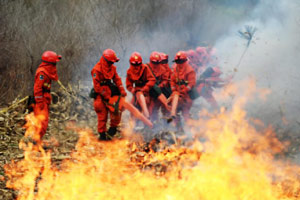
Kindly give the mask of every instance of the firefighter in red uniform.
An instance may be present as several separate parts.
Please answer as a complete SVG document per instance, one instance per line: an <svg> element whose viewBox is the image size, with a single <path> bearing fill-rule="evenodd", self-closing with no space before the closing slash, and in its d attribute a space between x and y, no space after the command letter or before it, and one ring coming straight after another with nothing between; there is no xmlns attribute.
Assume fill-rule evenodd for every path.
<svg viewBox="0 0 300 200"><path fill-rule="evenodd" d="M116 134L117 128L121 120L121 112L113 112L108 109L108 102L111 97L116 95L120 95L124 97L127 95L123 87L121 79L116 71L116 67L114 63L119 61L119 58L117 58L116 53L111 49L105 49L98 63L94 67L91 72L93 80L94 90L96 94L94 102L94 108L97 114L98 120L98 131L100 135L99 140L109 140ZM108 111L110 114L110 127L108 131L107 130L106 125L108 117Z"/></svg>
<svg viewBox="0 0 300 200"><path fill-rule="evenodd" d="M145 102L148 106L150 102L149 91L155 84L155 78L147 65L142 63L142 58L139 52L133 52L130 57L129 62L130 62L130 66L128 70L127 69L126 86L127 90L131 92L133 95L133 104L143 110L142 105L138 105L136 94L136 93L140 91L144 95L146 102Z"/></svg>
<svg viewBox="0 0 300 200"><path fill-rule="evenodd" d="M207 62L208 64L206 65L213 67L217 66L218 64L218 60L216 48L214 48L214 47L210 45L206 47L207 57L208 55Z"/></svg>
<svg viewBox="0 0 300 200"><path fill-rule="evenodd" d="M57 62L62 58L61 55L57 55L55 52L51 51L47 51L42 54L42 62L37 69L35 76L34 85L34 99L35 103L34 110L34 115L40 119L41 121L41 128L38 135L36 135L36 138L33 138L34 141L39 143L44 135L45 135L48 125L49 115L49 106L51 102L51 93L50 95L51 84L52 80L57 82L58 78L56 66Z"/></svg>
<svg viewBox="0 0 300 200"><path fill-rule="evenodd" d="M222 73L218 67L216 66L217 62L215 55L210 55L210 54L215 52L207 52L207 48L203 47L197 47L196 52L198 53L200 66L201 68L199 75L200 75L197 81L197 90L200 95L201 96L210 104L212 109L218 109L218 104L213 95L213 88L218 87L219 87L220 83L225 81L219 77ZM212 46L211 48L208 48L208 50L211 50Z"/></svg>
<svg viewBox="0 0 300 200"><path fill-rule="evenodd" d="M163 88L168 86L169 72L162 64L161 66L161 57L159 52L155 51L150 54L150 62L147 64L149 68L154 76L156 81L156 86L158 86L158 90L160 91L153 91L157 88L153 87L150 91L150 103L149 110L151 117L151 121L155 121L158 119L159 109L159 108L163 106L161 102L157 100L158 94L161 94Z"/></svg>
<svg viewBox="0 0 300 200"><path fill-rule="evenodd" d="M194 70L188 63L188 61L186 53L182 51L179 51L175 56L174 60L175 64L173 69L173 73L171 77L171 83L172 95L176 93L179 93L179 99L178 106L175 110L177 111L174 114L181 110L185 121L189 119L190 115L189 116L189 112L193 102L189 95L189 91L195 86L196 82L196 74ZM171 116L174 118L177 116ZM178 125L178 120L177 123Z"/></svg>
<svg viewBox="0 0 300 200"><path fill-rule="evenodd" d="M167 54L163 53L160 54L161 58L161 63L162 67L164 67L166 71L165 71L167 78L168 81L167 82L162 89L162 93L168 98L169 98L172 92L170 86L170 81L172 73L172 71L168 63L169 61L169 56Z"/></svg>
<svg viewBox="0 0 300 200"><path fill-rule="evenodd" d="M200 46L196 48L197 57L198 63L197 61L198 69L197 73L198 75L204 72L207 66L208 62L208 55L206 51L206 48L204 47L200 47Z"/></svg>
<svg viewBox="0 0 300 200"><path fill-rule="evenodd" d="M187 50L187 55L189 63L193 68L195 71L197 75L197 73L200 67L199 66L199 58L197 54L194 50L189 50L188 52Z"/></svg>

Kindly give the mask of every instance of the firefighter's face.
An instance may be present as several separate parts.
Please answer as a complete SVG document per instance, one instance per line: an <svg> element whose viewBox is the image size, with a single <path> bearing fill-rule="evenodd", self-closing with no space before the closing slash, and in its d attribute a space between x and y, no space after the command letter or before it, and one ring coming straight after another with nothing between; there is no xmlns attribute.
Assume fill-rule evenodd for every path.
<svg viewBox="0 0 300 200"><path fill-rule="evenodd" d="M182 59L178 59L174 61L176 62L174 63L178 64L182 64L187 61Z"/></svg>

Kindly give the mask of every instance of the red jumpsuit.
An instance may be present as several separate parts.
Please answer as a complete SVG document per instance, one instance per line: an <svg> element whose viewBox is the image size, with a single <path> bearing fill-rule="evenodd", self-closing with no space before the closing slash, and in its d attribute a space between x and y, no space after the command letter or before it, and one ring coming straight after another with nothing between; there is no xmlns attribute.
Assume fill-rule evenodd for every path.
<svg viewBox="0 0 300 200"><path fill-rule="evenodd" d="M170 68L168 63L164 64L161 64L161 65L164 69L165 76L167 81L163 83L165 84L161 85L164 87L170 87L170 80L172 72L171 68Z"/></svg>
<svg viewBox="0 0 300 200"><path fill-rule="evenodd" d="M209 77L203 77L204 81L197 85L197 92L210 104L213 109L218 109L218 104L213 95L213 88L221 87L220 82L224 82L224 80L220 78L220 76L222 73L218 67L212 67L213 72ZM205 81L206 78L209 79L216 80L214 81ZM207 69L209 69L208 67Z"/></svg>
<svg viewBox="0 0 300 200"><path fill-rule="evenodd" d="M182 64L174 64L173 69L173 73L171 77L171 86L172 92L177 91L181 94L180 95L177 111L181 110L184 118L186 120L190 119L189 118L189 112L193 102L191 98L189 96L188 91L189 91L195 86L196 82L196 74L194 70L188 63L189 62L186 62Z"/></svg>
<svg viewBox="0 0 300 200"><path fill-rule="evenodd" d="M127 70L126 85L127 90L131 92L134 96L132 101L137 107L137 104L135 94L138 91L142 91L145 97L147 105L148 103L148 106L150 102L149 91L155 84L155 79L152 73L146 64L142 64L138 66L129 65L131 67Z"/></svg>
<svg viewBox="0 0 300 200"><path fill-rule="evenodd" d="M154 64L150 62L150 63L147 64L152 71L156 80L157 83L160 88L168 87L169 83L169 75L170 77L169 71L166 67L161 64ZM160 107L164 107L161 102L156 99L157 98L150 97L150 99L149 112L151 116L151 120L154 121L158 119L158 112Z"/></svg>
<svg viewBox="0 0 300 200"><path fill-rule="evenodd" d="M108 117L108 111L110 114L110 127L117 127L121 120L121 112L115 113L111 112L106 105L109 99L112 95L111 86L110 88L111 82L115 84L119 90L121 94L126 92L123 87L121 79L117 73L115 65L109 66L105 60L101 57L99 62L95 65L91 72L93 80L94 89L97 94L97 96L94 102L94 108L97 114L98 120L98 132L103 133L107 131L106 125Z"/></svg>
<svg viewBox="0 0 300 200"><path fill-rule="evenodd" d="M206 48L207 54L207 64L210 66L214 67L218 65L218 59L216 53L216 48L212 47L208 47Z"/></svg>
<svg viewBox="0 0 300 200"><path fill-rule="evenodd" d="M36 141L40 141L41 139L45 134L48 126L49 112L49 105L51 102L51 93L50 95L51 84L52 80L57 81L58 79L56 66L53 64L42 62L37 69L35 76L34 85L34 96L36 104L35 103L34 110L34 115L39 118L40 118L41 122L41 128L38 135L36 137L38 138L32 138Z"/></svg>
<svg viewBox="0 0 300 200"><path fill-rule="evenodd" d="M196 61L195 63L197 66L196 74L199 75L200 75L204 72L207 67L208 61L208 55L206 51L206 48L204 47L198 47L196 50L196 54L195 61Z"/></svg>

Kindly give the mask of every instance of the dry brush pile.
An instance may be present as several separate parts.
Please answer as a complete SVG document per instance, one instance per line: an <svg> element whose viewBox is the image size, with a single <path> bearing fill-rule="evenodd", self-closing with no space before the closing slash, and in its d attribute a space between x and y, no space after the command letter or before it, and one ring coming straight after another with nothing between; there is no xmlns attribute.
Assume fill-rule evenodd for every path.
<svg viewBox="0 0 300 200"><path fill-rule="evenodd" d="M48 129L45 137L44 135L46 148L52 149L53 159L59 161L67 157L74 147L78 138L77 134L73 131L66 128L69 122L75 122L78 127L83 126L96 130L97 118L93 109L93 105L92 101L88 96L89 88L80 84L76 86L72 87L70 85L64 89L61 88L54 92L51 92L52 96L52 103L50 106L50 117ZM9 109L6 112L5 108L0 111L0 166L1 164L0 172L2 179L4 175L3 166L13 160L19 160L24 158L22 150L19 147L19 143L23 138L25 131L23 127L25 124L25 117L28 113L27 105L27 101L18 102L23 99L19 97L10 103ZM13 194L11 190L5 189L5 182L1 182L0 189L0 195L1 199L11 199Z"/></svg>

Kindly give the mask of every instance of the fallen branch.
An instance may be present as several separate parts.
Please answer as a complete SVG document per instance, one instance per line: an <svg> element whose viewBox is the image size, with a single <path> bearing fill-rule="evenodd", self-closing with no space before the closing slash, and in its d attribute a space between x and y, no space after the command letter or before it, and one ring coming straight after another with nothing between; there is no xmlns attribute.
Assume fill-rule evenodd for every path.
<svg viewBox="0 0 300 200"><path fill-rule="evenodd" d="M10 110L11 109L13 109L19 106L19 104L20 104L26 101L29 97L30 96L27 96L22 99L18 101L10 106L6 108L1 110L0 113L4 113Z"/></svg>

